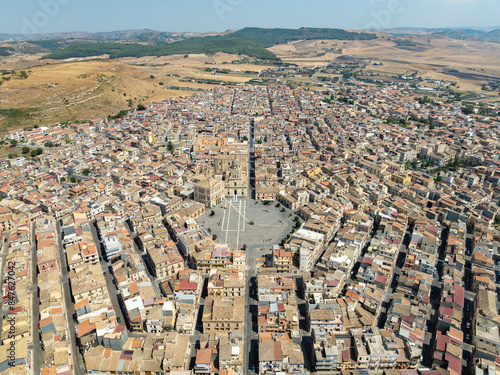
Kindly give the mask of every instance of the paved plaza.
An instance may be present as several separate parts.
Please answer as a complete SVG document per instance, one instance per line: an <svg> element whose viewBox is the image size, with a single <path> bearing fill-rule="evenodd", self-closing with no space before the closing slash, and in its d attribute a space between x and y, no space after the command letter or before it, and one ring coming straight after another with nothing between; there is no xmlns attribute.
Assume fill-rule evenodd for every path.
<svg viewBox="0 0 500 375"><path fill-rule="evenodd" d="M217 234L217 242L230 244L233 249L242 248L244 243L249 248L258 248L269 249L275 244L279 244L281 240L289 234L293 227L293 220L294 214L290 217L291 210L281 211L282 207L276 208L274 203L266 205L248 198L240 198L239 196L235 202L233 198L227 197L221 204L211 209L207 209L206 215L200 219L201 224L206 228L210 228L212 234ZM213 217L210 216L212 209L216 213Z"/></svg>

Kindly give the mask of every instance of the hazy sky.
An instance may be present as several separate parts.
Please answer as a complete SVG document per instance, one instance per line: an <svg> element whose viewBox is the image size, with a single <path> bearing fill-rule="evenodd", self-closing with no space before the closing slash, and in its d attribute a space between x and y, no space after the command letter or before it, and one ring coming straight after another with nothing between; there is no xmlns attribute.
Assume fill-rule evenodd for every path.
<svg viewBox="0 0 500 375"><path fill-rule="evenodd" d="M500 0L494 0L295 0L103 0L0 0L0 33L12 33L16 34L79 31L106 31L147 28L164 31L190 31L197 32L218 31L241 28L247 26L295 28L306 26L357 29L374 29L404 27L483 27L498 26L500 22Z"/></svg>

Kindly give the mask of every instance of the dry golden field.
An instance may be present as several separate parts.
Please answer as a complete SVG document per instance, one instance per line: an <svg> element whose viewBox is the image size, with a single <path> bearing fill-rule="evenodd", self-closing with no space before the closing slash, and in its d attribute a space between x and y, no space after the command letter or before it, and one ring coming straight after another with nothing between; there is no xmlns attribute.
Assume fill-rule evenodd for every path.
<svg viewBox="0 0 500 375"><path fill-rule="evenodd" d="M230 64L240 56L219 53L212 56L200 55L190 55L186 58L182 55L157 57L125 58L110 60L105 55L100 59L62 61L38 59L43 55L15 55L0 58L0 71L16 70L15 74L0 86L0 133L11 127L26 127L72 121L81 121L115 114L121 110L171 97L193 95L195 91L171 90L166 86L188 87L198 89L214 88L213 84L191 82L192 79L206 79L238 83L249 81L268 66L249 64ZM456 81L460 92L481 92L481 85L491 77L500 77L500 43L455 40L442 36L411 36L397 37L379 33L377 40L363 41L310 40L292 42L269 48L286 62L294 63L300 66L325 66L338 58L341 62L346 56L364 59L367 63L364 70L389 76L417 71L419 76ZM232 74L212 74L208 69L230 69ZM288 79L302 85L312 81L310 77ZM400 46L396 42L403 39L416 43L414 47ZM29 75L26 80L19 77L20 70L25 70ZM499 100L498 93L481 93L491 96L496 96ZM4 110L16 109L15 115ZM180 82L188 77L190 82ZM323 88L310 86L313 90ZM372 65L376 61L383 65ZM2 77L9 77L9 72ZM342 54L337 53L342 48Z"/></svg>
<svg viewBox="0 0 500 375"><path fill-rule="evenodd" d="M468 92L481 92L481 85L488 81L488 76L500 78L500 44L492 42L454 40L444 36L431 35L427 36L411 36L397 37L379 33L379 39L367 41L299 41L275 46L269 49L286 61L295 63L301 66L315 65L320 66L326 66L330 62L342 56L349 56L366 59L371 62L379 62L383 65L368 64L364 70L385 75L401 74L418 71L419 76L430 77L437 79L456 81L459 87L457 91ZM399 46L396 41L406 39L416 44L415 48ZM342 55L331 53L331 49L342 49ZM451 74L449 70L455 70L459 72L459 76Z"/></svg>
<svg viewBox="0 0 500 375"><path fill-rule="evenodd" d="M17 72L0 86L0 109L21 109L14 117L0 114L0 131L4 131L8 128L51 124L59 122L80 121L113 115L122 110L142 104L146 105L170 97L194 95L195 91L179 90L169 90L166 86L187 87L198 89L210 89L216 85L193 82L180 82L184 78L207 79L239 83L255 78L259 72L268 67L249 64L229 64L239 57L235 55L217 54L213 56L191 55L187 58L180 56L129 58L110 60L106 58L80 61L36 60L41 56L36 57L23 55L17 59L10 57L0 60L0 70L13 69ZM213 74L204 70L208 68L239 70L242 73L228 74ZM29 74L28 79L21 79L18 74L23 69ZM246 70L256 73L244 74Z"/></svg>

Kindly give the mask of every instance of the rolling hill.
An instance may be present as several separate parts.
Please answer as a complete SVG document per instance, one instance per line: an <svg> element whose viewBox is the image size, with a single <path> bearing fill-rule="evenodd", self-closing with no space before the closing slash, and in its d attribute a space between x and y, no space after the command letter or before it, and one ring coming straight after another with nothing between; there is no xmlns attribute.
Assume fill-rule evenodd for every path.
<svg viewBox="0 0 500 375"><path fill-rule="evenodd" d="M368 40L377 38L375 34L351 32L339 29L314 28L286 29L245 28L229 34L199 37L194 37L163 45L128 43L97 43L75 44L49 54L42 58L49 59L60 59L96 56L107 54L112 58L127 57L160 56L179 54L213 54L219 52L234 54L243 54L248 56L265 60L277 60L276 55L266 49L274 45L297 40L325 39L348 40Z"/></svg>

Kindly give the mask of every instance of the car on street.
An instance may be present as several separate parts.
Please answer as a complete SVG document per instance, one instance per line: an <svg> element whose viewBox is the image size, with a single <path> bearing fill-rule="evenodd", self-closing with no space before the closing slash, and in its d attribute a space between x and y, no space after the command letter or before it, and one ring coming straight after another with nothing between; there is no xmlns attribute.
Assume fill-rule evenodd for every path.
<svg viewBox="0 0 500 375"><path fill-rule="evenodd" d="M121 318L119 317L116 318L117 323L120 323L121 322Z"/></svg>

